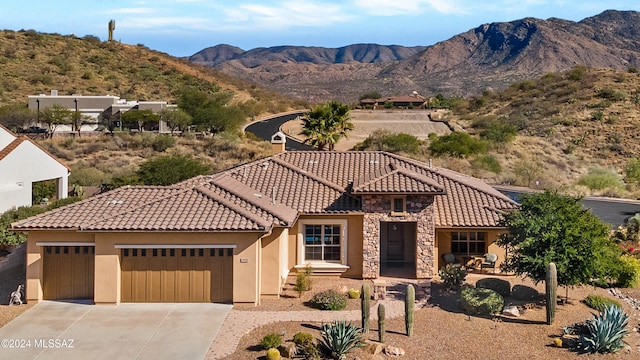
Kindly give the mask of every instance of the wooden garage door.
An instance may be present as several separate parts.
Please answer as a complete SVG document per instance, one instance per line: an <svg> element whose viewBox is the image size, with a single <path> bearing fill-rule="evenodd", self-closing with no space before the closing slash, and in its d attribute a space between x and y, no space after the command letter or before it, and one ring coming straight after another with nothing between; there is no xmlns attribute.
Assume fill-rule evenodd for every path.
<svg viewBox="0 0 640 360"><path fill-rule="evenodd" d="M43 293L44 299L93 299L94 291L94 246L46 246L44 250L43 283Z"/></svg>
<svg viewBox="0 0 640 360"><path fill-rule="evenodd" d="M122 286L121 297L121 302L232 302L233 298L233 249L163 249L122 249L121 258L121 282Z"/></svg>

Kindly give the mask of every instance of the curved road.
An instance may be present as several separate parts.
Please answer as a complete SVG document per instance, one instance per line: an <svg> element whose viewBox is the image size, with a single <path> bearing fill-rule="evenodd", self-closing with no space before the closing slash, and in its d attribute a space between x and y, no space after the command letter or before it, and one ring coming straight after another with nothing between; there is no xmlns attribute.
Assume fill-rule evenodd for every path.
<svg viewBox="0 0 640 360"><path fill-rule="evenodd" d="M306 110L300 110L286 113L278 114L271 117L259 120L248 125L244 129L245 132L250 132L254 134L258 137L265 140L270 141L273 134L275 134L285 122L292 120L306 112ZM302 143L291 137L287 136L287 140L285 146L285 150L314 150L312 146Z"/></svg>

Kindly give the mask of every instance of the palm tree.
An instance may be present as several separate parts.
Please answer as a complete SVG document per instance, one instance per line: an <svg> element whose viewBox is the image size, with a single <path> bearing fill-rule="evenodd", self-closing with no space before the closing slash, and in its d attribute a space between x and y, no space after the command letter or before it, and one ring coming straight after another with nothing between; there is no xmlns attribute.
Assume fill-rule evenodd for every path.
<svg viewBox="0 0 640 360"><path fill-rule="evenodd" d="M343 137L347 137L347 132L353 129L353 125L350 120L349 113L349 106L336 101L329 101L310 110L305 119L302 134L306 136L305 143L309 143L319 149L317 150L323 150L328 146L329 150L333 150L337 142Z"/></svg>

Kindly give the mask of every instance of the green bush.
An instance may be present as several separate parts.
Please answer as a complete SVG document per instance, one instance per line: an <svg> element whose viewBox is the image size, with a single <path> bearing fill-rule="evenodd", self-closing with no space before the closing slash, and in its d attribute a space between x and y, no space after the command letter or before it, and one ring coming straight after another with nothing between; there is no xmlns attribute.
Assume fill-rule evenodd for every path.
<svg viewBox="0 0 640 360"><path fill-rule="evenodd" d="M316 294L312 297L311 301L311 305L315 308L322 310L341 310L346 308L348 300L346 294L341 294L333 290L328 290Z"/></svg>
<svg viewBox="0 0 640 360"><path fill-rule="evenodd" d="M392 133L386 130L376 130L368 136L364 141L355 145L353 150L363 150L386 151L394 153L402 152L414 154L418 152L422 143L418 138L410 134L402 133Z"/></svg>
<svg viewBox="0 0 640 360"><path fill-rule="evenodd" d="M467 270L461 267L452 264L448 264L441 268L439 272L439 276L447 287L447 288L457 290L461 287L464 282L467 275Z"/></svg>
<svg viewBox="0 0 640 360"><path fill-rule="evenodd" d="M490 154L485 154L476 157L472 162L473 165L480 168L490 171L496 174L500 174L502 170L501 165L498 159L494 156Z"/></svg>
<svg viewBox="0 0 640 360"><path fill-rule="evenodd" d="M495 121L488 124L486 128L480 132L480 137L489 141L500 144L507 143L511 141L515 138L518 133L518 129L515 125L502 123Z"/></svg>
<svg viewBox="0 0 640 360"><path fill-rule="evenodd" d="M601 313L586 321L586 334L581 334L579 341L579 348L582 352L589 353L614 353L625 347L624 337L628 335L629 331L627 328L628 322L628 317L621 308L614 305L610 305L605 307Z"/></svg>
<svg viewBox="0 0 640 360"><path fill-rule="evenodd" d="M303 292L310 290L312 285L311 275L313 271L311 267L308 264L303 271L297 273L296 278L296 282L294 286L294 290L298 292L300 297Z"/></svg>
<svg viewBox="0 0 640 360"><path fill-rule="evenodd" d="M313 335L310 334L305 332L299 332L293 335L293 341L296 345L303 346L313 343L314 339Z"/></svg>
<svg viewBox="0 0 640 360"><path fill-rule="evenodd" d="M500 313L504 305L504 300L502 296L496 292L492 290L484 288L475 288L469 287L462 290L460 298L460 306L468 315L480 315L482 316Z"/></svg>
<svg viewBox="0 0 640 360"><path fill-rule="evenodd" d="M362 329L343 320L337 320L330 324L324 324L322 330L322 343L328 350L334 359L342 360L346 358L346 354L358 347L364 346L362 339Z"/></svg>
<svg viewBox="0 0 640 360"><path fill-rule="evenodd" d="M281 335L273 333L269 333L263 337L260 343L261 346L266 350L273 348L277 348L281 345L282 341L282 339Z"/></svg>
<svg viewBox="0 0 640 360"><path fill-rule="evenodd" d="M502 297L506 297L510 296L511 290L511 284L507 281L502 279L496 278L485 278L477 281L475 286L478 288L484 288L492 290L496 292L502 296Z"/></svg>
<svg viewBox="0 0 640 360"><path fill-rule="evenodd" d="M81 186L98 186L104 181L107 176L104 172L94 167L85 167L81 168L74 168L71 172L69 178L69 183L77 184Z"/></svg>
<svg viewBox="0 0 640 360"><path fill-rule="evenodd" d="M594 309L599 311L603 311L607 306L613 305L622 308L621 304L617 301L598 295L589 295L583 300L584 304Z"/></svg>
<svg viewBox="0 0 640 360"><path fill-rule="evenodd" d="M460 132L452 132L452 133L438 137L431 141L429 147L429 151L435 156L448 156L460 158L465 158L473 155L486 153L487 149L486 144L482 141L466 133Z"/></svg>
<svg viewBox="0 0 640 360"><path fill-rule="evenodd" d="M183 155L177 154L175 155L167 155L155 157L141 164L137 173L137 175L144 185L170 185L196 176L205 174L210 171L210 166L195 158L189 155Z"/></svg>
<svg viewBox="0 0 640 360"><path fill-rule="evenodd" d="M634 256L623 255L620 259L620 267L617 272L617 286L626 288L630 288L637 287L640 283L640 260Z"/></svg>
<svg viewBox="0 0 640 360"><path fill-rule="evenodd" d="M640 183L640 157L636 157L629 160L625 168L625 181L629 183Z"/></svg>
<svg viewBox="0 0 640 360"><path fill-rule="evenodd" d="M531 287L523 285L514 285L511 290L511 296L515 299L523 301L529 301L536 300L540 297L540 293L535 289Z"/></svg>
<svg viewBox="0 0 640 360"><path fill-rule="evenodd" d="M170 148L174 146L176 141L174 137L170 135L158 135L153 140L151 145L154 150L159 152L163 152Z"/></svg>
<svg viewBox="0 0 640 360"><path fill-rule="evenodd" d="M592 190L620 189L624 189L624 184L622 180L620 175L610 170L598 167L589 170L589 172L578 179L578 184L585 186Z"/></svg>

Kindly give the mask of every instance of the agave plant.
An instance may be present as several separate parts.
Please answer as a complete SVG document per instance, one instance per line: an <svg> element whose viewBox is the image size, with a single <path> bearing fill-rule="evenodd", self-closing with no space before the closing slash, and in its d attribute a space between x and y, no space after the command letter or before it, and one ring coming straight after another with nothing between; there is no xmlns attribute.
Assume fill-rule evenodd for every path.
<svg viewBox="0 0 640 360"><path fill-rule="evenodd" d="M599 315L594 314L594 318L586 320L586 334L580 335L580 347L582 351L592 353L614 353L625 347L625 343L624 338L629 332L626 328L628 324L628 317L619 306L612 305L607 305Z"/></svg>
<svg viewBox="0 0 640 360"><path fill-rule="evenodd" d="M343 320L337 320L332 323L323 325L322 334L322 343L331 353L333 358L339 360L343 360L346 358L346 354L356 348L365 345L361 342L362 336L362 329Z"/></svg>

